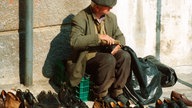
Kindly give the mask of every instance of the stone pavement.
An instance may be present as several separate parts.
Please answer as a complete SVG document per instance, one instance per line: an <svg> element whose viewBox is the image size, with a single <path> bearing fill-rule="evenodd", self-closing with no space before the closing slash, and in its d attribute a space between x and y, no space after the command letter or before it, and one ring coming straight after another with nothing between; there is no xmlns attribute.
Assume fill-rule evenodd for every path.
<svg viewBox="0 0 192 108"><path fill-rule="evenodd" d="M188 99L192 100L192 66L181 66L179 67L172 67L175 69L178 79L177 83L172 87L163 88L163 93L160 98L162 101L164 97L168 97L169 99L172 90L176 91L182 94L184 94L186 95ZM52 90L50 91L55 92L53 88L50 85L48 81L48 79L44 79L39 81L33 82L33 85L29 87L24 86L20 84L14 84L6 85L8 84L0 85L0 91L4 89L4 90L9 91L13 91L10 89L19 89L23 90L28 89L36 96L43 90L47 91ZM90 108L92 107L93 103L92 101L88 101L87 104ZM152 106L154 106L154 104L149 104L151 105L145 105L146 108Z"/></svg>

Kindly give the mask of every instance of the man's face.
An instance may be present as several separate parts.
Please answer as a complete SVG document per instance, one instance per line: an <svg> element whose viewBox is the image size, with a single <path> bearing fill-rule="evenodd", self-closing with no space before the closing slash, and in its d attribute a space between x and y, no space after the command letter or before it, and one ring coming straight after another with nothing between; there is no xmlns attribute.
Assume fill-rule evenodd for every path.
<svg viewBox="0 0 192 108"><path fill-rule="evenodd" d="M98 5L98 12L101 14L108 14L112 8L113 7L102 6Z"/></svg>

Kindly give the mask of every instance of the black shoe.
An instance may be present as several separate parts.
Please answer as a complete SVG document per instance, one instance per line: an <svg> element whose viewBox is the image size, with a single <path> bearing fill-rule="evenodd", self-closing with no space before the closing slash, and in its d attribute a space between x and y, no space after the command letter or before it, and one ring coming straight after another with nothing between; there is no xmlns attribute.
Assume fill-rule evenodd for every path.
<svg viewBox="0 0 192 108"><path fill-rule="evenodd" d="M59 89L58 97L60 102L67 107L72 108L88 108L88 107L81 99L77 97L75 93L76 87L72 87L68 84L63 84L60 90Z"/></svg>
<svg viewBox="0 0 192 108"><path fill-rule="evenodd" d="M44 104L46 104L46 101L44 100L47 100L46 92L44 90L42 91L37 95L37 99L39 103Z"/></svg>
<svg viewBox="0 0 192 108"><path fill-rule="evenodd" d="M108 95L102 98L106 107L107 108L119 108L119 107L116 101Z"/></svg>
<svg viewBox="0 0 192 108"><path fill-rule="evenodd" d="M39 102L36 104L35 104L33 108L67 108L67 107L61 104L58 98L57 94L50 91L47 92L47 94L44 90L40 92L41 93L37 95L37 98Z"/></svg>
<svg viewBox="0 0 192 108"><path fill-rule="evenodd" d="M26 89L24 93L25 98L28 103L28 104L32 106L38 102L34 96L29 90L30 89Z"/></svg>
<svg viewBox="0 0 192 108"><path fill-rule="evenodd" d="M119 95L115 98L118 104L121 108L128 108L130 104L127 98L122 94Z"/></svg>
<svg viewBox="0 0 192 108"><path fill-rule="evenodd" d="M16 96L20 99L21 103L19 107L20 108L25 108L25 98L24 91L23 93L21 89L17 89L16 94Z"/></svg>

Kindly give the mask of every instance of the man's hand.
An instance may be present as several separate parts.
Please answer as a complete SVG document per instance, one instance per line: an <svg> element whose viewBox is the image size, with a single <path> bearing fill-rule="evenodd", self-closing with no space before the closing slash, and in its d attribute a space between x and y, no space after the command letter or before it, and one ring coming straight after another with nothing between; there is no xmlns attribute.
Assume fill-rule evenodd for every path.
<svg viewBox="0 0 192 108"><path fill-rule="evenodd" d="M114 39L111 37L107 35L99 35L99 39L101 40L101 44L104 45L111 45L115 43L115 39Z"/></svg>
<svg viewBox="0 0 192 108"><path fill-rule="evenodd" d="M121 46L120 45L116 45L116 46L111 52L112 55L116 54L121 48Z"/></svg>

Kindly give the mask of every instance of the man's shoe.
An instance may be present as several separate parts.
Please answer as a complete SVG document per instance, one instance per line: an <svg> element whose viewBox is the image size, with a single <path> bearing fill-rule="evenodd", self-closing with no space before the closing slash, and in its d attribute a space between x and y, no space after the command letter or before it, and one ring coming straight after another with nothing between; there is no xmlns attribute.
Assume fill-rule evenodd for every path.
<svg viewBox="0 0 192 108"><path fill-rule="evenodd" d="M34 96L29 90L30 89L26 89L24 93L25 98L28 103L28 104L32 106L38 102Z"/></svg>
<svg viewBox="0 0 192 108"><path fill-rule="evenodd" d="M20 99L21 103L19 108L25 108L25 97L24 93L21 89L17 89L16 94L16 96Z"/></svg>
<svg viewBox="0 0 192 108"><path fill-rule="evenodd" d="M130 106L128 99L122 94L119 95L115 98L118 104L121 108L128 108L129 104Z"/></svg>
<svg viewBox="0 0 192 108"><path fill-rule="evenodd" d="M118 106L116 101L108 95L102 98L105 104L105 108L119 108L119 106Z"/></svg>
<svg viewBox="0 0 192 108"><path fill-rule="evenodd" d="M187 98L186 96L175 91L172 91L171 94L171 98L174 97L178 100L180 100L184 102L187 106L192 106L192 101Z"/></svg>
<svg viewBox="0 0 192 108"><path fill-rule="evenodd" d="M72 87L67 84L63 84L61 88L58 93L58 98L60 102L64 105L69 108L88 108L88 107L85 102L83 102L80 98L76 96L75 87Z"/></svg>

